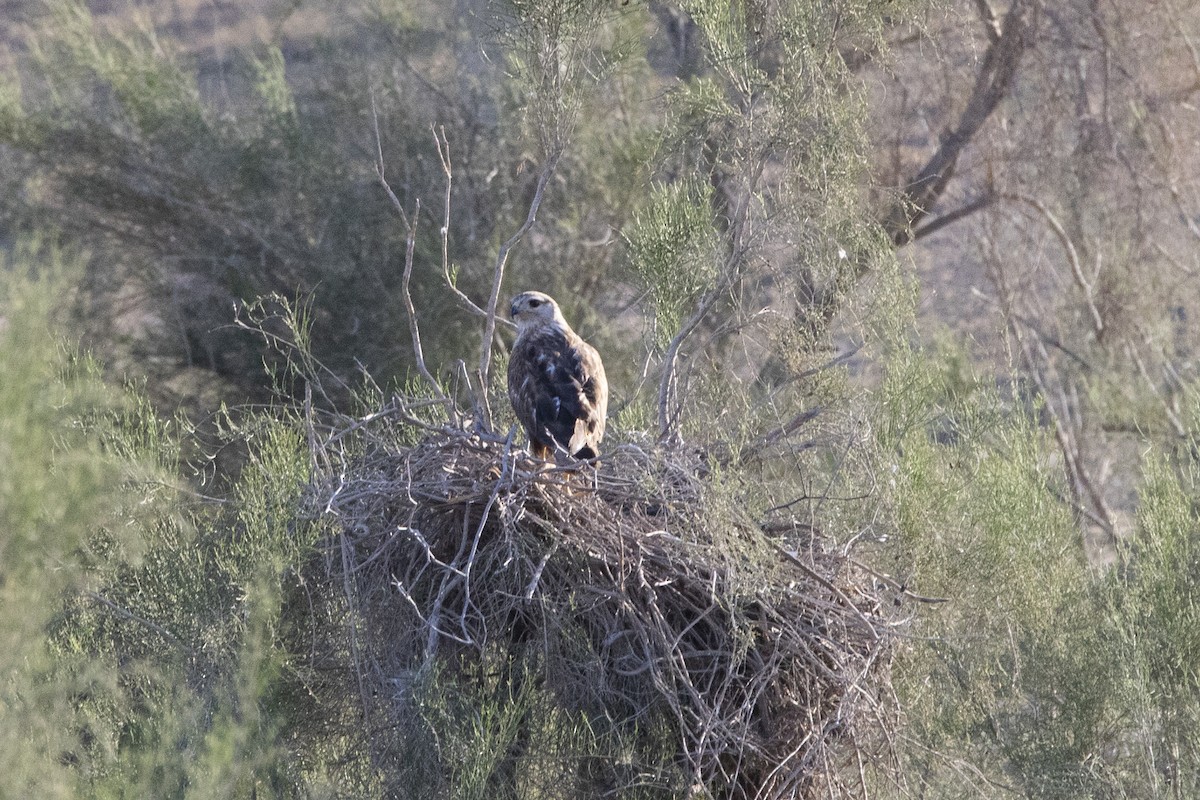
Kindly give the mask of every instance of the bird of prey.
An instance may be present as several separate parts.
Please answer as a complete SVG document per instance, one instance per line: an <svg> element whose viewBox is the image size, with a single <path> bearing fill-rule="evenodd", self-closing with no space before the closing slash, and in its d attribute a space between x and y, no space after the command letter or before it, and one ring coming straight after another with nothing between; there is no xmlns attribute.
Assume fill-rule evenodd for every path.
<svg viewBox="0 0 1200 800"><path fill-rule="evenodd" d="M511 314L519 329L510 358L507 376L510 401L529 438L532 455L545 460L564 454L581 459L596 458L605 429L608 389L603 365L597 351L574 332L565 320L557 303L545 293L530 291L516 295L511 302Z"/></svg>

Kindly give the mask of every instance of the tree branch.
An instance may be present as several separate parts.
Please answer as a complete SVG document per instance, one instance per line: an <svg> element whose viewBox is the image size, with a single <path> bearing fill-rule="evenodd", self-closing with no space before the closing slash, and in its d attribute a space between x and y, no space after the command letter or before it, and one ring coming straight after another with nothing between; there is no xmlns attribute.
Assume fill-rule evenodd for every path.
<svg viewBox="0 0 1200 800"><path fill-rule="evenodd" d="M405 212L401 202L386 179L385 164L383 155L378 116L372 92L372 111L376 148L376 170L378 179L406 228L406 244L404 269L402 279L402 296L408 318L410 337L417 369L432 391L440 401L445 402L447 398L436 380L427 367L423 352L417 315L411 294L410 285L414 261L416 225L420 212L420 199L417 200L411 220Z"/></svg>
<svg viewBox="0 0 1200 800"><path fill-rule="evenodd" d="M433 128L434 136L438 157L446 180L443 207L443 221L440 231L442 270L446 285L464 306L475 315L486 318L487 313L458 288L450 273L448 250L448 235L451 218L451 203L453 175L448 141L445 136L444 128L440 130Z"/></svg>
<svg viewBox="0 0 1200 800"><path fill-rule="evenodd" d="M745 192L739 195L729 194L735 204L728 229L729 241L729 252L716 285L701 297L694 312L671 340L665 353L659 384L658 403L659 441L665 441L668 437L676 416L670 412L670 401L677 378L675 367L683 343L696 329L713 308L718 300L736 281L748 249L745 245L747 219L756 188L762 176L768 157L764 154L758 161L746 182Z"/></svg>
<svg viewBox="0 0 1200 800"><path fill-rule="evenodd" d="M1063 247L1075 282L1082 291L1092 319L1093 329L1098 338L1103 334L1105 327L1102 318L1094 301L1094 289L1084 274L1078 251L1062 224L1046 205L1036 198L1028 195L1017 193L1007 193L1000 196L1005 199L1023 203L1033 208L1047 223Z"/></svg>
<svg viewBox="0 0 1200 800"><path fill-rule="evenodd" d="M920 171L907 185L884 219L883 224L886 232L896 246L903 246L913 241L915 226L927 215L944 192L954 172L958 158L1009 91L1022 56L1029 43L1030 27L1026 19L1025 1L1017 0L1006 15L998 38L994 38L989 45L967 104L955 126L943 132L938 149ZM991 8L981 3L986 23Z"/></svg>
<svg viewBox="0 0 1200 800"><path fill-rule="evenodd" d="M916 241L956 222L992 204L996 200L996 195L990 191L983 195L950 212L941 215L912 232L912 240Z"/></svg>
<svg viewBox="0 0 1200 800"><path fill-rule="evenodd" d="M999 40L1002 34L1002 29L999 21L996 16L994 11L986 0L975 0L975 4L979 12L981 19L984 24L985 32L989 40L992 44L996 44Z"/></svg>
<svg viewBox="0 0 1200 800"><path fill-rule="evenodd" d="M1057 372L1040 336L1027 337L1017 322L1020 316L1015 307L1015 302L1000 265L1000 258L993 253L991 272L1007 327L1017 342L1019 355L1026 372L1044 401L1044 407L1050 418L1053 432L1060 451L1071 496L1069 500L1085 547L1088 532L1086 522L1090 521L1102 529L1109 538L1115 542L1114 523L1104 498L1087 472L1081 445L1073 432L1082 432L1083 422L1077 414L1072 414L1073 405L1068 398L1064 380L1056 380L1053 395L1046 371ZM989 236L988 247L994 251L996 244Z"/></svg>
<svg viewBox="0 0 1200 800"><path fill-rule="evenodd" d="M156 633L169 643L190 655L195 655L195 650L184 642L178 637L161 625L138 615L120 606L97 592L91 591L86 591L81 594L96 603L106 607L119 616L130 621L135 622Z"/></svg>
<svg viewBox="0 0 1200 800"><path fill-rule="evenodd" d="M490 408L487 397L489 385L490 364L497 320L496 308L506 265L512 248L519 243L535 222L544 196L545 187L553 174L562 151L558 148L549 155L539 175L534 194L525 220L515 233L500 247L494 266L492 287L485 313L485 327L482 339L478 373L480 377L479 396L480 400L478 410L482 415L482 422L485 428L490 429L492 424Z"/></svg>

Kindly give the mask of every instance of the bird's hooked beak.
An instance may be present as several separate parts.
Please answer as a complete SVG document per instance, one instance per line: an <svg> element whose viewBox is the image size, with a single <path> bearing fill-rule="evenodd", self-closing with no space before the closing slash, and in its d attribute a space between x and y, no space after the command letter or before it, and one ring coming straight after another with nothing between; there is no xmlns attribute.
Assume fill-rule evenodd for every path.
<svg viewBox="0 0 1200 800"><path fill-rule="evenodd" d="M514 302L510 303L509 312L510 318L516 319L515 318L518 312L517 307L516 301L512 301Z"/></svg>

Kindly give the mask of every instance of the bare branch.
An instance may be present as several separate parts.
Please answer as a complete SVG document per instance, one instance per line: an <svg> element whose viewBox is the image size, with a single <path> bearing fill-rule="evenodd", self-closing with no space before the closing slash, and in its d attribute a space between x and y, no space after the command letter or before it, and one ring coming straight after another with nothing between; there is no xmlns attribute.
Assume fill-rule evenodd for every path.
<svg viewBox="0 0 1200 800"><path fill-rule="evenodd" d="M1055 435L1068 468L1068 472L1077 500L1077 510L1082 512L1095 524L1102 528L1112 542L1116 542L1115 527L1108 505L1084 465L1082 448L1067 426L1072 405L1067 399L1061 383L1058 388L1059 409L1055 409L1048 393L1046 381L1030 355L1025 359L1028 370L1043 396L1047 398L1046 406L1054 423ZM1034 344L1042 363L1049 363L1049 356L1040 340L1035 339ZM1083 424L1077 420L1071 426L1077 429ZM1085 497L1091 501L1092 508L1085 503Z"/></svg>
<svg viewBox="0 0 1200 800"><path fill-rule="evenodd" d="M807 423L816 418L824 410L819 405L798 412L785 422L761 434L752 442L739 450L737 454L737 463L744 464L765 450L784 440ZM778 389L831 368L847 361L861 350L861 345L840 354L821 365L803 371L785 381ZM808 449L815 446L815 442L809 441L796 446L794 450ZM726 458L722 465L729 464Z"/></svg>
<svg viewBox="0 0 1200 800"><path fill-rule="evenodd" d="M1140 375L1150 391L1161 403L1165 414L1175 433L1178 437L1183 438L1187 436L1187 430L1176 410L1151 377L1142 357L1131 343L1126 342L1125 346L1127 352L1136 366Z"/></svg>
<svg viewBox="0 0 1200 800"><path fill-rule="evenodd" d="M1095 368L1093 364L1074 350L1066 345L1057 337L1044 331L1035 320L1014 310L1008 309L996 299L981 291L976 287L972 287L970 294L998 308L1002 315L1026 327L1046 344L1061 352L1074 361L1082 368L1090 372L1094 372Z"/></svg>
<svg viewBox="0 0 1200 800"><path fill-rule="evenodd" d="M490 408L487 398L491 358L497 320L496 309L505 269L511 250L519 243L534 224L543 199L546 185L553 174L562 151L557 150L549 155L539 175L533 197L525 220L513 235L500 246L494 266L492 287L485 313L485 327L481 345L479 368L480 383L479 392L479 409L482 413L482 422L489 430L492 425Z"/></svg>
<svg viewBox="0 0 1200 800"><path fill-rule="evenodd" d="M1014 301L1005 277L999 266L1000 258L993 254L991 273L998 292L999 302L1008 327L1017 343L1023 366L1043 399L1064 464L1071 495L1069 502L1075 514L1081 535L1086 535L1086 519L1100 527L1110 539L1115 540L1115 528L1110 510L1085 467L1081 445L1073 434L1082 427L1082 421L1077 418L1072 419L1072 406L1061 380L1056 381L1053 392L1045 371L1054 371L1053 363L1040 336L1028 337L1017 323L1021 316L1014 307ZM996 243L989 237L988 246L994 248Z"/></svg>
<svg viewBox="0 0 1200 800"><path fill-rule="evenodd" d="M1094 289L1084 274L1077 249L1062 224L1048 207L1035 197L1018 193L1007 193L1000 195L1005 199L1023 203L1035 209L1047 223L1064 248L1074 280L1082 292L1092 319L1093 329L1098 338L1105 330L1104 322L1093 299Z"/></svg>
<svg viewBox="0 0 1200 800"><path fill-rule="evenodd" d="M407 231L411 234L413 227L399 199L385 178L386 172L381 139L378 114L373 90L371 96L371 105L373 126L376 148L376 173L379 180L395 209L400 216Z"/></svg>
<svg viewBox="0 0 1200 800"><path fill-rule="evenodd" d="M748 454L756 453L781 441L793 433L805 424L813 419L823 410L818 406L800 412L793 416L790 420L766 433L748 447L742 454L742 461Z"/></svg>
<svg viewBox="0 0 1200 800"><path fill-rule="evenodd" d="M975 0L975 4L979 12L981 19L984 24L985 32L989 40L993 44L998 43L1002 34L1001 24L996 16L994 11L986 0Z"/></svg>
<svg viewBox="0 0 1200 800"><path fill-rule="evenodd" d="M912 241L919 240L970 215L990 206L996 200L996 194L989 192L969 202L955 210L941 215L912 232Z"/></svg>
<svg viewBox="0 0 1200 800"><path fill-rule="evenodd" d="M669 344L663 362L663 367L659 383L658 404L659 440L666 440L672 424L669 407L675 373L674 366L684 340L689 336L712 309L721 293L714 288L704 296L694 312L684 323Z"/></svg>
<svg viewBox="0 0 1200 800"><path fill-rule="evenodd" d="M463 305L476 316L486 317L487 313L458 288L450 272L448 249L448 234L451 222L451 202L453 178L452 166L448 141L445 136L444 128L440 130L434 128L434 137L440 164L446 181L445 185L443 222L439 232L440 238L443 276L447 286Z"/></svg>
<svg viewBox="0 0 1200 800"><path fill-rule="evenodd" d="M402 295L409 321L410 335L418 370L438 398L443 401L449 401L441 387L426 366L421 341L417 314L411 297L410 284L414 261L415 235L415 227L409 227L406 243L405 265L402 280ZM420 211L420 202L418 199L413 217L418 218Z"/></svg>
<svg viewBox="0 0 1200 800"><path fill-rule="evenodd" d="M405 212L402 204L387 180L377 110L372 92L372 112L377 154L376 169L378 179L406 228L406 245L404 269L402 279L402 296L408 318L410 338L418 371L438 399L445 402L447 398L437 381L427 367L423 352L418 319L410 289L411 278L414 262L416 225L420 212L420 199L416 201L415 207L411 220Z"/></svg>
<svg viewBox="0 0 1200 800"><path fill-rule="evenodd" d="M902 595L919 602L934 604L950 602L951 598L920 595L910 590L907 581L899 580L887 574L877 570L857 559L847 556L847 561L859 569L894 588Z"/></svg>
<svg viewBox="0 0 1200 800"><path fill-rule="evenodd" d="M927 215L944 192L953 174L960 155L1010 90L1016 71L1030 38L1030 27L1026 19L1026 6L1022 0L1017 0L1006 14L1000 35L988 47L967 104L955 126L943 132L938 149L920 171L908 184L883 221L884 229L897 247L913 242L915 226Z"/></svg>

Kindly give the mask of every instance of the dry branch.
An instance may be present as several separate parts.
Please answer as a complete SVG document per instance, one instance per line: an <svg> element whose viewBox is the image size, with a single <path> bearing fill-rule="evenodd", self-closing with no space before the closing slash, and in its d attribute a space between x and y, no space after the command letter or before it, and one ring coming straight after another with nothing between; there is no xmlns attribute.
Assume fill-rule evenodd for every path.
<svg viewBox="0 0 1200 800"><path fill-rule="evenodd" d="M629 737L665 725L677 730L676 770L687 780L735 798L805 797L818 790L825 775L861 742L877 738L862 735L859 710L886 693L892 630L873 578L843 552L826 548L810 530L765 529L714 492L696 449L615 448L598 468L552 469L503 442L449 429L410 445L400 444L402 431L389 415L376 415L373 426L360 424L334 438L343 445L313 461L330 466L311 492L310 507L331 526L331 545L342 557L330 561L322 580L343 593L354 643L328 655L361 684L362 716L383 732L374 746L382 770L397 747L387 738L404 730L411 697L395 691L431 671L515 675L534 662L541 687L560 710L624 730Z"/></svg>
<svg viewBox="0 0 1200 800"><path fill-rule="evenodd" d="M1018 66L1031 38L1026 3L1021 0L1015 2L1007 13L997 35L995 17L987 3L981 0L978 4L990 41L966 105L956 124L942 133L938 148L914 178L909 181L883 222L887 234L898 247L913 241L915 228L930 212L949 184L960 156L999 104L1009 93Z"/></svg>
<svg viewBox="0 0 1200 800"><path fill-rule="evenodd" d="M491 428L490 410L487 406L486 399L495 333L497 304L507 262L512 249L519 243L534 224L543 199L546 187L556 168L562 150L557 150L548 156L539 174L534 193L525 220L513 235L500 246L494 265L492 286L486 310L485 330L482 338L479 367L483 419L486 427Z"/></svg>
<svg viewBox="0 0 1200 800"><path fill-rule="evenodd" d="M1032 208L1043 218L1063 247L1074 280L1082 293L1091 317L1093 331L1098 338L1103 336L1105 328L1104 323L1094 299L1094 288L1085 275L1077 249L1063 225L1046 205L1036 198L1022 193L1008 193L1001 195L1004 199L1023 203Z"/></svg>

